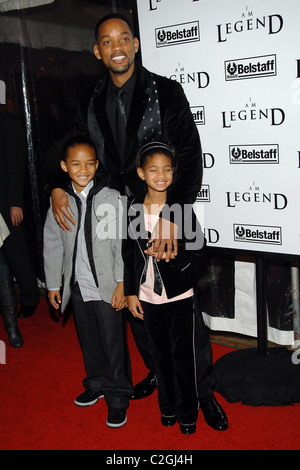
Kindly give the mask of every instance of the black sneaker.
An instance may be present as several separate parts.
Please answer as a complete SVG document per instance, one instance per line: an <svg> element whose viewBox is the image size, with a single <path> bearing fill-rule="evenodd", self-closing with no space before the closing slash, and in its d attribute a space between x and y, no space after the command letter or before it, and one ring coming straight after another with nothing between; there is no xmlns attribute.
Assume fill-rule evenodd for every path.
<svg viewBox="0 0 300 470"><path fill-rule="evenodd" d="M91 406L97 402L99 398L103 398L104 396L102 391L95 391L87 390L84 392L75 399L74 403L79 406L83 407L87 406Z"/></svg>
<svg viewBox="0 0 300 470"><path fill-rule="evenodd" d="M127 419L126 410L122 409L114 408L109 408L108 413L108 417L106 423L108 427L115 428L119 428L125 425L127 421Z"/></svg>

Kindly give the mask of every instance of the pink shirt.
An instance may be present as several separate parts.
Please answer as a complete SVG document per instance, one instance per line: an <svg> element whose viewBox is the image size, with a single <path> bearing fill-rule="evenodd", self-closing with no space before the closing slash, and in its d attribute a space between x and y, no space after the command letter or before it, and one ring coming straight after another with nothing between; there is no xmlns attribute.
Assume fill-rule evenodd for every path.
<svg viewBox="0 0 300 470"><path fill-rule="evenodd" d="M140 286L139 299L150 303L157 304L172 302L184 299L193 296L194 293L192 288L189 290L177 296L170 299L167 297L166 292L164 286L161 295L156 294L154 291L154 276L153 263L153 259L150 255L146 277L146 281ZM145 227L148 232L152 233L153 229L155 225L159 219L159 215L147 214L145 211ZM164 260L159 262L165 262Z"/></svg>

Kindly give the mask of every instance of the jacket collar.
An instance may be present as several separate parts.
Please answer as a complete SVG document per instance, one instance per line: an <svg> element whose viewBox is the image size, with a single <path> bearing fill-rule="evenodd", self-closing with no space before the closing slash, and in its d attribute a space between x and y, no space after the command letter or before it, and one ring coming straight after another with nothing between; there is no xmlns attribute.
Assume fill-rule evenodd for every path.
<svg viewBox="0 0 300 470"><path fill-rule="evenodd" d="M94 179L92 180L94 184L93 185L90 189L87 196L87 199L89 199L100 191L105 185L105 177L101 174L99 175L95 175ZM78 196L74 190L71 179L65 188L66 192L76 198L78 198Z"/></svg>
<svg viewBox="0 0 300 470"><path fill-rule="evenodd" d="M133 93L130 112L128 116L126 138L126 143L124 155L130 156L138 134L139 128L143 118L149 100L150 92L150 84L147 70L135 61L136 81L135 88ZM93 104L96 120L103 136L106 144L110 149L111 154L113 154L115 159L118 154L112 131L105 111L109 72L107 71L97 84L92 95ZM123 164L126 165L126 160Z"/></svg>

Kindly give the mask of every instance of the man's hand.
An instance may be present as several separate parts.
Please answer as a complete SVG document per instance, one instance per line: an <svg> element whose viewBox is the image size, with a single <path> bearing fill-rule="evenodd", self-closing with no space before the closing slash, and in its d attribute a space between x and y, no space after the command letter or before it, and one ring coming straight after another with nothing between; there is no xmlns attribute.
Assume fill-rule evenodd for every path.
<svg viewBox="0 0 300 470"><path fill-rule="evenodd" d="M177 239L178 229L177 225L163 218L159 218L159 220L154 229L151 235L151 238L148 243L153 245L147 250L145 252L152 256L156 257L158 261L162 259L167 262L171 259L174 259L177 254L178 250L178 243Z"/></svg>
<svg viewBox="0 0 300 470"><path fill-rule="evenodd" d="M10 213L11 221L13 226L19 226L23 220L24 216L23 215L23 211L21 207L11 206L10 209Z"/></svg>
<svg viewBox="0 0 300 470"><path fill-rule="evenodd" d="M65 192L65 191L59 188L53 189L51 194L52 202L52 208L55 220L64 231L73 231L69 225L66 220L66 219L72 223L75 227L76 221L72 216L73 212L70 205L68 197Z"/></svg>

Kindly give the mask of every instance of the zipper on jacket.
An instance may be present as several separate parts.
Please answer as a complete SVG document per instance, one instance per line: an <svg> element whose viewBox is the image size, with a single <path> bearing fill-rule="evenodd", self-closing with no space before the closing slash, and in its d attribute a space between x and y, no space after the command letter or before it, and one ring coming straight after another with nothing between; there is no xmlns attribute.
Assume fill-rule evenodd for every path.
<svg viewBox="0 0 300 470"><path fill-rule="evenodd" d="M192 262L188 263L185 267L181 269L181 272L188 268L191 264L191 263Z"/></svg>

